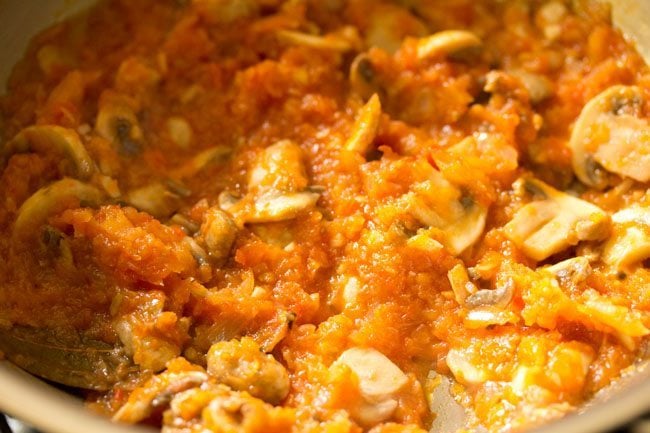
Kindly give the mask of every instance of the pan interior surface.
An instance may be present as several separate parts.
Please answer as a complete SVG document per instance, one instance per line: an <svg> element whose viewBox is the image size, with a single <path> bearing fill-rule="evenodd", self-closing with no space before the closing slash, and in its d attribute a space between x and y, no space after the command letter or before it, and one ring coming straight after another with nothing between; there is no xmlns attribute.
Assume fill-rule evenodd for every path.
<svg viewBox="0 0 650 433"><path fill-rule="evenodd" d="M87 411L78 400L30 376L7 362L1 361L0 369L0 409L20 418L45 431L52 433L70 433L90 431L100 433L152 432L153 430L136 427L125 427L114 424ZM597 394L594 399L578 412L536 430L541 433L599 432L618 426L650 409L650 362L640 361L619 380ZM94 0L46 0L24 1L0 0L0 40L4 41L0 49L0 73L1 93L14 65L19 59L33 36L45 27L81 11L93 4ZM639 51L646 60L650 60L650 22L647 18L650 14L650 0L637 1L633 0L612 1L614 21L630 39L635 41Z"/></svg>

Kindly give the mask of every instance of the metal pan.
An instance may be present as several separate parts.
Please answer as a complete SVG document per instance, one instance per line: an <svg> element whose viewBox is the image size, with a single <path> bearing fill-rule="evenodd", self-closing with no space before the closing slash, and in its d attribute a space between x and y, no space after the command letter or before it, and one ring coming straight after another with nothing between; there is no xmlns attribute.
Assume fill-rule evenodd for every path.
<svg viewBox="0 0 650 433"><path fill-rule="evenodd" d="M0 410L19 418L47 433L146 433L154 430L141 427L129 427L117 425L85 409L81 401L20 370L8 362L0 360ZM590 433L603 432L625 423L650 410L650 362L646 361L632 366L620 380L600 392L579 411L560 420L540 428L536 433ZM88 7L95 0L0 0L0 89L3 89L13 65L20 59L30 39L40 30ZM615 22L631 40L636 42L640 53L650 62L650 0L612 0ZM650 433L650 428L646 425L647 430L634 433Z"/></svg>

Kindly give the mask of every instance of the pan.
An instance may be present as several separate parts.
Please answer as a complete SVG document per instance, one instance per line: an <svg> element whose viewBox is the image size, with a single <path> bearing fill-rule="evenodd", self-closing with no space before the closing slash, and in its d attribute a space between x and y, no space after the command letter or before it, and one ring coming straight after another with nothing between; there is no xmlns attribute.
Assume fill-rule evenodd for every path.
<svg viewBox="0 0 650 433"><path fill-rule="evenodd" d="M0 410L20 419L47 433L79 433L91 431L97 433L145 433L154 431L143 427L129 427L117 425L85 409L82 401L66 392L28 374L4 360L0 360ZM650 361L640 361L625 371L620 379L598 393L578 411L564 418L537 429L537 433L591 433L602 432L623 425L650 410ZM20 59L30 39L41 30L92 5L94 0L0 0L0 88L2 92L14 64ZM650 23L647 19L650 15L650 0L612 0L614 22L637 47L642 56L650 63ZM650 433L650 424L638 424L635 433ZM436 429L447 430L443 413Z"/></svg>

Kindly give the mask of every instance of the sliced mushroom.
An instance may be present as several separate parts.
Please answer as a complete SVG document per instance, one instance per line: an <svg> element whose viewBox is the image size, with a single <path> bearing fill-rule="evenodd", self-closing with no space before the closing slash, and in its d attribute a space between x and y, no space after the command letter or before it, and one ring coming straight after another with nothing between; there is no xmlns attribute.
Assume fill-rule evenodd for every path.
<svg viewBox="0 0 650 433"><path fill-rule="evenodd" d="M408 382L408 376L388 358L380 352L371 348L351 348L341 354L333 366L344 364L358 377L359 390L366 404L362 406L356 415L363 424L370 425L383 421L389 418L397 407L396 395Z"/></svg>
<svg viewBox="0 0 650 433"><path fill-rule="evenodd" d="M168 118L166 124L168 133L172 141L181 149L187 149L189 148L193 138L193 131L190 125L186 119L180 116L173 116Z"/></svg>
<svg viewBox="0 0 650 433"><path fill-rule="evenodd" d="M478 385L488 380L488 372L478 368L468 359L468 355L464 350L452 348L449 351L446 357L446 363L457 381L466 385Z"/></svg>
<svg viewBox="0 0 650 433"><path fill-rule="evenodd" d="M82 143L78 134L73 130L53 125L26 127L10 141L3 146L0 151L0 170L4 169L10 157L15 153L36 152L55 152L64 156L73 164L75 177L82 180L86 180L90 178L95 171L95 165Z"/></svg>
<svg viewBox="0 0 650 433"><path fill-rule="evenodd" d="M486 306L502 308L506 307L512 299L514 295L514 281L510 278L505 281L497 280L496 287L493 289L481 289L467 297L465 301L465 305L470 308L486 307Z"/></svg>
<svg viewBox="0 0 650 433"><path fill-rule="evenodd" d="M242 198L235 195L229 191L222 191L218 196L218 205L222 210L233 213L231 209L235 208L237 204L241 202Z"/></svg>
<svg viewBox="0 0 650 433"><path fill-rule="evenodd" d="M602 240L607 237L610 225L610 218L603 210L590 203L559 191L534 178L521 178L513 184L513 188L527 194L533 193L533 201L519 209L512 219L504 228L505 235L522 249L527 256L539 261L544 259L582 241Z"/></svg>
<svg viewBox="0 0 650 433"><path fill-rule="evenodd" d="M351 64L350 69L349 78L351 89L365 100L369 99L375 94L382 94L383 90L380 85L377 74L369 55L365 52L357 55Z"/></svg>
<svg viewBox="0 0 650 433"><path fill-rule="evenodd" d="M240 340L224 341L213 344L210 349L207 356L207 372L220 383L227 385L237 391L246 391L254 396L272 404L278 404L288 395L290 382L288 373L284 366L272 356L261 352L260 347L256 342L247 336Z"/></svg>
<svg viewBox="0 0 650 433"><path fill-rule="evenodd" d="M478 289L474 283L470 281L469 276L465 267L462 263L459 263L450 270L447 275L449 281L456 300L460 305L464 305L467 298L471 295L477 293Z"/></svg>
<svg viewBox="0 0 650 433"><path fill-rule="evenodd" d="M457 255L464 251L476 242L482 234L485 226L487 215L487 208L479 204L469 196L464 196L460 201L463 209L462 215L453 222L444 228L447 247L452 254Z"/></svg>
<svg viewBox="0 0 650 433"><path fill-rule="evenodd" d="M349 151L359 153L365 156L373 142L376 136L381 118L382 111L380 99L375 93L364 106L360 109L355 122L352 128L352 133L346 142L344 148Z"/></svg>
<svg viewBox="0 0 650 433"><path fill-rule="evenodd" d="M478 36L471 32L463 30L444 30L418 40L417 49L417 58L421 61L446 56L467 50L480 47L483 43Z"/></svg>
<svg viewBox="0 0 650 433"><path fill-rule="evenodd" d="M257 195L263 195L268 193L293 192L304 190L308 186L308 181L304 164L304 158L302 150L299 145L290 140L281 140L266 148L262 151L251 168L249 174L248 187L249 191Z"/></svg>
<svg viewBox="0 0 650 433"><path fill-rule="evenodd" d="M132 106L126 99L115 97L111 98L106 98L100 105L99 111L96 119L95 128L98 134L115 145L119 152L127 156L135 156L141 152L144 144L144 135L139 122L137 115Z"/></svg>
<svg viewBox="0 0 650 433"><path fill-rule="evenodd" d="M434 371L430 371L427 380L425 388L427 390L430 409L436 416L434 420L430 426L429 431L433 433L460 431L467 423L468 414L463 406L454 399L453 390L454 383L449 377L439 374Z"/></svg>
<svg viewBox="0 0 650 433"><path fill-rule="evenodd" d="M161 407L168 405L174 395L181 392L198 386L208 381L208 375L203 371L198 370L192 371L174 372L167 371L153 377L141 387L136 389L129 397L127 401L113 416L113 421L134 424L145 419L150 416L155 409Z"/></svg>
<svg viewBox="0 0 650 433"><path fill-rule="evenodd" d="M56 265L68 271L74 271L74 260L68 239L65 234L53 227L45 224L42 231L42 235L40 241L41 250L44 256L53 259Z"/></svg>
<svg viewBox="0 0 650 433"><path fill-rule="evenodd" d="M584 257L575 257L563 261L543 269L554 275L558 280L562 287L574 287L586 280L591 273L592 270L588 259Z"/></svg>
<svg viewBox="0 0 650 433"><path fill-rule="evenodd" d="M545 100L551 96L553 92L552 82L544 76L521 69L516 69L508 72L511 75L519 79L522 83L528 94L532 104L537 104Z"/></svg>
<svg viewBox="0 0 650 433"><path fill-rule="evenodd" d="M204 266L209 265L209 256L207 252L202 248L194 238L187 236L183 240L188 247L193 257L199 266L200 267Z"/></svg>
<svg viewBox="0 0 650 433"><path fill-rule="evenodd" d="M318 193L308 192L299 192L295 193L290 193L275 195L265 195L255 200L254 205L254 211L245 218L246 222L255 223L259 223L276 222L289 220L294 218L301 213L309 209L314 207L320 196Z"/></svg>
<svg viewBox="0 0 650 433"><path fill-rule="evenodd" d="M445 234L442 242L451 254L458 255L475 243L483 233L487 215L487 208L474 200L471 196L462 194L457 188L452 185L438 172L433 172L431 180L417 184L412 191L401 197L399 205L404 207L413 217L423 224L440 229ZM448 200L441 201L436 195L439 190L447 190L450 196Z"/></svg>
<svg viewBox="0 0 650 433"><path fill-rule="evenodd" d="M150 184L131 190L125 195L124 199L128 204L141 211L148 213L158 219L163 219L170 216L182 206L182 196L179 191L175 191L167 184L160 182L155 182Z"/></svg>
<svg viewBox="0 0 650 433"><path fill-rule="evenodd" d="M14 225L13 238L16 243L25 243L38 237L41 232L41 228L47 221L49 217L62 212L67 209L82 206L99 206L103 198L102 193L95 187L74 179L65 178L40 189L25 201L20 208Z"/></svg>
<svg viewBox="0 0 650 433"><path fill-rule="evenodd" d="M342 353L335 363L345 364L358 376L360 390L363 396L370 401L379 401L392 396L405 386L409 380L402 370L398 367L388 358L380 352L375 349L369 348L351 348Z"/></svg>
<svg viewBox="0 0 650 433"><path fill-rule="evenodd" d="M420 37L426 35L427 31L426 25L406 9L392 3L380 3L371 8L368 18L369 22L365 34L365 39L367 47L378 47L389 53L393 53L399 49L401 44L405 37L409 36Z"/></svg>
<svg viewBox="0 0 650 433"><path fill-rule="evenodd" d="M632 206L616 213L612 216L613 228L613 234L604 246L603 257L603 261L609 265L620 270L637 264L642 262L650 257L650 207Z"/></svg>
<svg viewBox="0 0 650 433"><path fill-rule="evenodd" d="M220 207L233 215L238 223L264 223L291 220L299 214L313 207L321 195L308 189L308 180L304 164L302 151L297 144L289 140L282 140L265 149L260 154L249 172L248 189L248 194L240 200L226 192L222 192L219 197Z"/></svg>
<svg viewBox="0 0 650 433"><path fill-rule="evenodd" d="M199 240L207 247L208 253L213 260L220 261L226 258L229 254L237 233L237 227L230 215L217 207L213 207L207 210L203 218L203 223L200 229Z"/></svg>
<svg viewBox="0 0 650 433"><path fill-rule="evenodd" d="M319 36L295 31L289 30L279 30L276 34L280 41L294 45L302 46L318 50L324 50L342 52L346 52L352 50L353 47L349 41L335 35L331 35Z"/></svg>
<svg viewBox="0 0 650 433"><path fill-rule="evenodd" d="M609 88L595 97L585 105L574 126L569 144L573 154L572 158L574 172L582 182L592 187L601 189L607 186L608 180L604 170L642 182L650 182L650 124L644 112L645 98L643 90L636 86L627 86L617 85Z"/></svg>

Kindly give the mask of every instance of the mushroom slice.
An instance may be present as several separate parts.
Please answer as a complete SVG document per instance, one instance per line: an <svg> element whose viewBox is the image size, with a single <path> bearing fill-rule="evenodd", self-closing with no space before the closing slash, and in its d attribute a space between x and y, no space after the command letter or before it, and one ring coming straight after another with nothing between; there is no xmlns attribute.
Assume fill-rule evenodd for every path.
<svg viewBox="0 0 650 433"><path fill-rule="evenodd" d="M281 140L262 150L249 172L248 187L249 193L253 193L259 195L263 195L268 193L289 192L294 192L303 190L308 186L308 181L304 163L304 156L302 150L298 144L290 140Z"/></svg>
<svg viewBox="0 0 650 433"><path fill-rule="evenodd" d="M650 182L650 124L644 114L645 97L642 89L636 86L615 85L609 88L598 95L586 104L576 122L570 140L569 145L573 153L573 168L576 175L584 184L600 189L607 186L607 176L602 169L641 182Z"/></svg>
<svg viewBox="0 0 650 433"><path fill-rule="evenodd" d="M359 390L365 402L356 411L355 417L365 425L372 425L390 418L398 405L396 394L408 384L408 376L388 358L380 352L371 348L351 348L342 353L332 366L345 365L358 377Z"/></svg>
<svg viewBox="0 0 650 433"><path fill-rule="evenodd" d="M90 178L95 170L95 165L81 141L80 136L73 130L55 125L29 126L19 133L0 150L0 171L4 168L11 156L16 153L34 152L47 152L54 151L65 156L74 165L74 176L82 180L86 180Z"/></svg>
<svg viewBox="0 0 650 433"><path fill-rule="evenodd" d="M542 269L554 275L562 287L573 287L585 281L592 271L589 261L586 257L575 257L560 262L554 265Z"/></svg>
<svg viewBox="0 0 650 433"><path fill-rule="evenodd" d="M245 337L240 340L223 341L215 343L211 346L207 355L207 370L210 376L216 379L218 383L224 384L237 391L245 391L258 398L275 405L280 404L288 394L290 386L290 380L286 368L271 355L263 353L259 345L251 337Z"/></svg>
<svg viewBox="0 0 650 433"><path fill-rule="evenodd" d="M170 186L160 182L155 182L132 190L127 193L125 197L126 203L141 211L148 213L156 218L160 219L167 218L180 208L181 204L181 196L186 194L179 194L185 191L172 190Z"/></svg>
<svg viewBox="0 0 650 433"><path fill-rule="evenodd" d="M112 420L115 421L134 424L150 416L156 408L167 406L175 394L197 387L208 381L209 377L204 371L197 370L181 371L170 371L168 370L151 378L143 385L131 393L128 400L113 416Z"/></svg>
<svg viewBox="0 0 650 433"><path fill-rule="evenodd" d="M466 385L477 385L486 382L489 376L488 372L474 365L471 360L469 355L466 350L451 348L446 357L446 363L457 381Z"/></svg>
<svg viewBox="0 0 650 433"><path fill-rule="evenodd" d="M493 289L481 289L467 297L465 301L465 305L470 308L491 307L505 308L511 301L514 295L514 282L512 279L508 279L503 282L497 281L496 287Z"/></svg>
<svg viewBox="0 0 650 433"><path fill-rule="evenodd" d="M237 226L229 214L217 207L213 207L207 210L203 218L203 224L201 225L199 238L207 248L210 257L218 261L225 259L229 254L237 233Z"/></svg>
<svg viewBox="0 0 650 433"><path fill-rule="evenodd" d="M440 229L445 234L442 242L451 254L458 255L475 243L484 231L487 214L487 208L477 202L470 195L465 195L445 179L439 172L435 172L430 180L416 185L415 190L402 196L403 205L413 217L423 224ZM445 190L445 199L441 201L437 194L441 190Z"/></svg>
<svg viewBox="0 0 650 433"><path fill-rule="evenodd" d="M301 213L315 206L316 203L320 197L320 194L311 192L298 192L296 193L289 193L277 195L266 195L259 198L254 202L254 212L249 215L245 218L246 222L253 223L259 223L276 222L289 220L294 218Z"/></svg>
<svg viewBox="0 0 650 433"><path fill-rule="evenodd" d="M375 94L380 94L382 90L378 82L377 73L369 55L365 52L357 55L351 64L349 78L351 89L365 100L367 100Z"/></svg>
<svg viewBox="0 0 650 433"><path fill-rule="evenodd" d="M132 156L139 154L142 150L144 139L144 135L135 111L127 101L117 98L108 99L101 104L96 120L95 129L99 135L113 143L123 155Z"/></svg>
<svg viewBox="0 0 650 433"><path fill-rule="evenodd" d="M367 17L369 23L365 28L364 37L367 47L377 47L391 54L397 51L400 47L405 37L410 36L420 37L427 34L427 29L426 25L406 8L387 2L383 2L371 7Z"/></svg>
<svg viewBox="0 0 650 433"><path fill-rule="evenodd" d="M362 394L368 401L380 401L392 396L406 385L408 381L407 375L387 357L375 349L369 348L351 348L342 353L335 363L347 365L357 376L359 380L359 387Z"/></svg>
<svg viewBox="0 0 650 433"><path fill-rule="evenodd" d="M482 41L478 36L471 32L463 30L445 30L423 38L419 39L417 45L417 57L419 61L446 56L463 51L468 49L477 48L482 45Z"/></svg>
<svg viewBox="0 0 650 433"><path fill-rule="evenodd" d="M475 284L471 282L466 267L461 262L448 271L447 276L456 300L460 305L464 305L466 299L472 295L477 293L478 289Z"/></svg>
<svg viewBox="0 0 650 433"><path fill-rule="evenodd" d="M482 234L485 226L487 215L487 208L479 204L470 197L466 196L460 200L461 205L463 209L461 216L448 226L444 228L448 250L453 254L458 255L475 243Z"/></svg>
<svg viewBox="0 0 650 433"><path fill-rule="evenodd" d="M25 243L32 240L40 234L40 229L47 221L50 216L60 213L67 209L82 206L99 206L103 198L102 193L95 187L74 179L65 178L40 189L25 201L20 208L14 225L13 234L14 241L18 243Z"/></svg>
<svg viewBox="0 0 650 433"><path fill-rule="evenodd" d="M319 50L325 50L343 52L349 51L353 48L349 41L337 36L333 35L320 36L289 30L279 30L276 34L279 39L284 42L295 45L302 46Z"/></svg>
<svg viewBox="0 0 650 433"><path fill-rule="evenodd" d="M345 143L345 149L352 152L356 152L365 155L369 149L376 136L381 118L381 103L377 94L374 94L366 104L360 109L356 120L353 126L353 130L352 134Z"/></svg>
<svg viewBox="0 0 650 433"><path fill-rule="evenodd" d="M528 94L532 104L537 104L545 100L551 96L553 92L552 82L544 76L521 69L516 69L507 72L521 81Z"/></svg>
<svg viewBox="0 0 650 433"><path fill-rule="evenodd" d="M453 390L454 384L451 378L440 374L432 370L428 375L425 387L429 404L431 410L436 416L431 425L429 431L432 432L442 432L461 431L467 423L468 414L463 406L455 400Z"/></svg>
<svg viewBox="0 0 650 433"><path fill-rule="evenodd" d="M616 213L612 216L613 228L613 234L604 247L603 257L603 261L619 270L639 263L650 257L650 207L633 206L622 210Z"/></svg>
<svg viewBox="0 0 650 433"><path fill-rule="evenodd" d="M514 189L529 195L532 193L534 201L520 208L511 221L504 226L505 235L518 246L530 257L539 261L544 259L582 241L601 240L607 237L609 231L610 219L608 215L598 207L588 202L559 191L534 178L521 178L512 185Z"/></svg>

